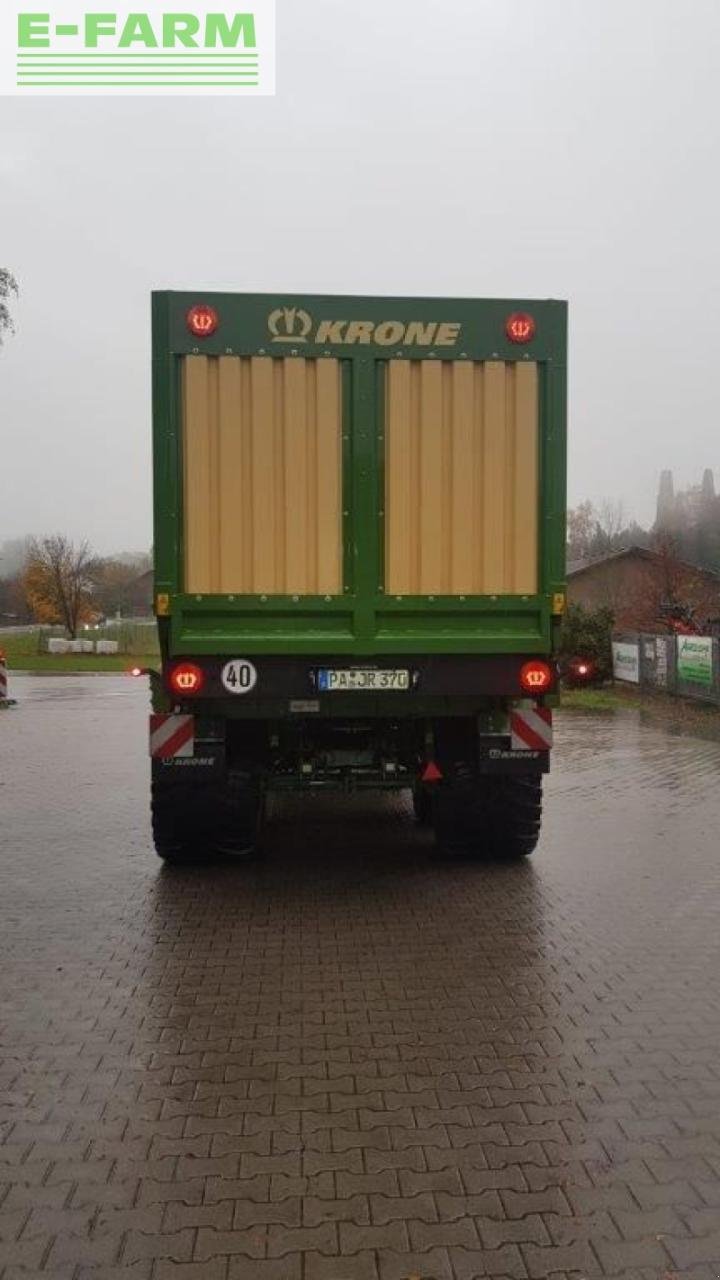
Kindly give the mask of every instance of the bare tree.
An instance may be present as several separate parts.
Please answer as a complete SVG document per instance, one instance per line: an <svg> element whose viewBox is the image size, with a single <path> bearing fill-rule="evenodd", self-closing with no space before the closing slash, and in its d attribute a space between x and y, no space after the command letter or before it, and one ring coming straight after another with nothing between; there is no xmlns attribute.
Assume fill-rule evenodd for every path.
<svg viewBox="0 0 720 1280"><path fill-rule="evenodd" d="M583 560L590 558L596 522L596 515L593 505L588 499L567 511L567 554L569 560Z"/></svg>
<svg viewBox="0 0 720 1280"><path fill-rule="evenodd" d="M614 544L626 528L626 513L622 500L606 498L598 506L596 518L598 527L610 544Z"/></svg>
<svg viewBox="0 0 720 1280"><path fill-rule="evenodd" d="M95 561L88 543L84 541L77 546L63 534L32 541L23 580L27 602L39 622L58 622L64 625L70 637L75 638L80 624L94 616L92 596Z"/></svg>
<svg viewBox="0 0 720 1280"><path fill-rule="evenodd" d="M597 508L587 500L567 512L567 554L569 560L586 560L603 558L632 545L648 546L650 535L633 520L629 524L622 500L604 498Z"/></svg>
<svg viewBox="0 0 720 1280"><path fill-rule="evenodd" d="M106 557L96 561L92 573L94 602L106 617L120 611L126 613L134 609L138 580L143 572L147 572L150 566L145 564L146 557L132 556L123 561L120 557ZM147 591L151 600L151 586ZM142 563L142 569L138 568L138 563Z"/></svg>
<svg viewBox="0 0 720 1280"><path fill-rule="evenodd" d="M18 287L15 278L8 269L0 267L0 346L2 346L3 336L6 332L14 333L14 326L9 305L11 295L18 296Z"/></svg>

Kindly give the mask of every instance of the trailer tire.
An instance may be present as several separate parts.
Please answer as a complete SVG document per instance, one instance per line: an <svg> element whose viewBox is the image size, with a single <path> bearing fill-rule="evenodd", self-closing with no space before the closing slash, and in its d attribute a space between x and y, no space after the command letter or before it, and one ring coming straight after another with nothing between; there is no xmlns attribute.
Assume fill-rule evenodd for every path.
<svg viewBox="0 0 720 1280"><path fill-rule="evenodd" d="M256 852L258 823L260 808L258 783L251 773L230 773L224 782L186 789L176 785L165 785L155 777L152 783L151 802L153 839L157 855L170 864L199 864L224 856L240 859L250 858Z"/></svg>
<svg viewBox="0 0 720 1280"><path fill-rule="evenodd" d="M214 836L215 853L236 858L251 858L258 850L258 836L261 813L261 793L258 778L249 771L235 771L228 774L218 810L218 819Z"/></svg>
<svg viewBox="0 0 720 1280"><path fill-rule="evenodd" d="M432 796L429 790L420 783L416 783L412 790L413 809L416 821L421 825L426 826L432 824Z"/></svg>
<svg viewBox="0 0 720 1280"><path fill-rule="evenodd" d="M512 860L528 856L534 851L540 836L542 808L542 776L538 774L508 776L477 775L473 770L461 768L434 793L433 822L439 851L444 855L483 856L493 859Z"/></svg>

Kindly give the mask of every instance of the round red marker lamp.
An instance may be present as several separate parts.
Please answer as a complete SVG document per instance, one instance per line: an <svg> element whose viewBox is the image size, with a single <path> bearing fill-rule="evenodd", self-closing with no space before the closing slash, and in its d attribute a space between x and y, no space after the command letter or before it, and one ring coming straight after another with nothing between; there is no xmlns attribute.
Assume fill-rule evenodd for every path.
<svg viewBox="0 0 720 1280"><path fill-rule="evenodd" d="M550 688L553 682L553 672L551 666L543 660L535 659L524 663L520 671L520 682L522 689L527 693L537 695L546 693Z"/></svg>
<svg viewBox="0 0 720 1280"><path fill-rule="evenodd" d="M536 333L536 322L531 314L523 312L514 312L507 318L505 328L506 335L509 341L515 344L523 344L532 341Z"/></svg>
<svg viewBox="0 0 720 1280"><path fill-rule="evenodd" d="M201 668L192 662L184 662L176 665L170 670L168 680L172 692L179 696L195 695L200 692L204 684L204 674Z"/></svg>
<svg viewBox="0 0 720 1280"><path fill-rule="evenodd" d="M217 311L212 307L206 304L196 304L187 311L186 319L187 329L196 337L205 338L211 336L219 326L219 317Z"/></svg>

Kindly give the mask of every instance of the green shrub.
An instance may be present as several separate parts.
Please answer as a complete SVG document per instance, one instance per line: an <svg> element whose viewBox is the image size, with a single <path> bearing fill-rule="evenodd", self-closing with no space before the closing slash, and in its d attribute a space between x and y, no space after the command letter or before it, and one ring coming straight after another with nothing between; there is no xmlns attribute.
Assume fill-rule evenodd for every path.
<svg viewBox="0 0 720 1280"><path fill-rule="evenodd" d="M611 641L614 618L612 611L604 606L591 611L580 604L568 604L561 628L559 644L559 655L562 668L566 667L569 660L579 657L590 659L595 667L595 682L601 682L610 678L612 674L612 656Z"/></svg>

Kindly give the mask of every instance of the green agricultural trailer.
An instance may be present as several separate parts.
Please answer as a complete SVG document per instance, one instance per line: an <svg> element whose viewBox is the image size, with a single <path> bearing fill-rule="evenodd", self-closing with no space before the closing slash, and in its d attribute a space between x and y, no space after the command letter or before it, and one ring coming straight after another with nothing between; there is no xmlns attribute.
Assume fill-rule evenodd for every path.
<svg viewBox="0 0 720 1280"><path fill-rule="evenodd" d="M154 675L151 727L153 829L157 852L169 862L254 851L268 794L274 791L409 789L419 821L433 823L440 850L514 856L531 853L540 831L542 774L548 770L557 675L552 652L565 603L566 303L555 301L350 297L161 292L153 295L153 400L155 501L155 601L163 669Z"/></svg>

